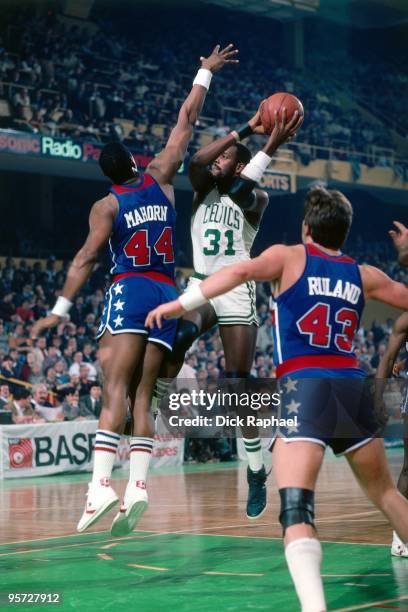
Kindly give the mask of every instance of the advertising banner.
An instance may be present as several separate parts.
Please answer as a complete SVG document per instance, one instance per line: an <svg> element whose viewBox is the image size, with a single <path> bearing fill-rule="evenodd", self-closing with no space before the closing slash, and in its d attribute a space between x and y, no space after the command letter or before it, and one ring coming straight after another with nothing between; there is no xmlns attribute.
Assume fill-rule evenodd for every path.
<svg viewBox="0 0 408 612"><path fill-rule="evenodd" d="M71 421L73 422L18 425L8 425L0 427L1 449L0 477L5 478L14 478L47 475L65 472L72 472L91 471L92 465L94 440L97 427L97 421ZM184 438L170 434L166 430L160 418L157 419L155 442L153 449L152 468L182 465L184 457ZM126 465L129 459L129 439L122 437L115 461L115 467Z"/></svg>

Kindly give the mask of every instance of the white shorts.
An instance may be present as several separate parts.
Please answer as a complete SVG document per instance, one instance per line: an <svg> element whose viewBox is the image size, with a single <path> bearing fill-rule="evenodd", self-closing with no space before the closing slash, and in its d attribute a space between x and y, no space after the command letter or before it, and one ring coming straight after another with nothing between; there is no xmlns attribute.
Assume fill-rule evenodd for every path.
<svg viewBox="0 0 408 612"><path fill-rule="evenodd" d="M225 294L209 300L217 316L217 321L219 325L259 325L256 309L256 287L254 281L249 281L237 287ZM186 290L190 287L199 283L206 277L195 273L189 280Z"/></svg>

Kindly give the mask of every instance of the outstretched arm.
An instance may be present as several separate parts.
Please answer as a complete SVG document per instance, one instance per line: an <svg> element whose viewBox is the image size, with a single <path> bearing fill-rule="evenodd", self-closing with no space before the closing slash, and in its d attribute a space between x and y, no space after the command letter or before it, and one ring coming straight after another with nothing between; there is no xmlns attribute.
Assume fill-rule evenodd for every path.
<svg viewBox="0 0 408 612"><path fill-rule="evenodd" d="M188 144L192 136L194 126L199 116L209 85L209 80L207 85L193 84L192 89L180 109L176 126L172 130L168 141L165 148L151 161L146 170L156 178L160 184L169 184L172 180L181 164L185 156ZM219 45L216 46L211 54L208 58L201 58L201 69L206 70L210 81L211 75L220 70L225 64L238 63L238 60L234 58L238 52L231 44L221 51Z"/></svg>
<svg viewBox="0 0 408 612"><path fill-rule="evenodd" d="M393 281L389 276L376 267L368 265L361 265L360 270L366 299L373 299L403 310L408 310L408 288L402 283Z"/></svg>
<svg viewBox="0 0 408 612"><path fill-rule="evenodd" d="M114 220L118 210L118 203L114 195L110 194L97 202L92 207L89 218L89 232L84 244L75 256L68 270L67 277L61 294L50 315L36 322L32 330L32 337L37 337L44 329L58 325L62 318L69 310L75 295L87 281L99 256L100 251L106 244L111 234Z"/></svg>
<svg viewBox="0 0 408 612"><path fill-rule="evenodd" d="M162 318L166 319L181 316L187 311L194 310L212 298L227 292L247 281L252 280L258 281L275 280L281 277L289 247L282 245L275 245L263 252L259 257L227 266L210 276L201 283L186 291L179 299L160 306L148 314L145 324L148 328L157 325L160 329Z"/></svg>

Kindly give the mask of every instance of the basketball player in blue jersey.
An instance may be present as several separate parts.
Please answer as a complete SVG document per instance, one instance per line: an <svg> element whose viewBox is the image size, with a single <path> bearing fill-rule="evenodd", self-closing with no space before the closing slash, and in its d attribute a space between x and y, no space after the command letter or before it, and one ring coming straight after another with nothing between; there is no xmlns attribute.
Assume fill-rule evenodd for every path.
<svg viewBox="0 0 408 612"><path fill-rule="evenodd" d="M88 528L119 502L119 498L109 483L116 453L124 426L128 400L132 409L133 429L130 445L130 477L120 509L112 524L112 535L124 535L132 529L147 506L146 477L153 446L154 424L150 409L152 391L166 350L171 350L176 330L174 320L157 332L147 329L143 323L150 308L177 297L174 279L174 254L175 220L173 179L184 157L213 75L226 64L238 62L232 43L221 51L218 45L208 58L203 58L191 91L181 107L177 122L163 151L149 163L144 174L140 173L130 152L120 143L110 143L102 150L99 163L103 172L113 183L110 194L93 205L89 217L90 230L85 243L73 259L62 293L49 316L35 324L32 335L37 336L43 329L57 325L68 312L75 295L89 278L100 251L109 242L111 254L113 281L107 293L98 334L100 341L99 356L104 378L103 404L95 441L93 475L88 491L85 509L76 529L81 532Z"/></svg>
<svg viewBox="0 0 408 612"><path fill-rule="evenodd" d="M390 474L382 440L375 437L379 427L372 412L364 402L359 406L364 374L358 367L353 345L354 335L358 329L365 301L371 298L402 309L408 310L408 290L403 284L395 282L377 268L367 265L360 265L339 251L346 239L352 220L352 204L339 192L316 187L306 197L302 235L303 243L294 246L274 245L255 259L235 264L215 273L175 301L159 307L147 317L146 326L160 326L164 318L181 315L249 280L277 282L279 288L275 304L275 359L283 393L281 407L283 416L297 414L299 426L283 428L273 444L273 465L281 500L280 520L284 533L286 559L303 611L320 612L327 610L320 573L322 553L314 525L314 490L326 446L330 445L336 454L345 454L357 479L368 496L390 521L403 543L408 543L408 502L396 488ZM342 401L341 409L351 409L356 435L336 439L337 404Z"/></svg>

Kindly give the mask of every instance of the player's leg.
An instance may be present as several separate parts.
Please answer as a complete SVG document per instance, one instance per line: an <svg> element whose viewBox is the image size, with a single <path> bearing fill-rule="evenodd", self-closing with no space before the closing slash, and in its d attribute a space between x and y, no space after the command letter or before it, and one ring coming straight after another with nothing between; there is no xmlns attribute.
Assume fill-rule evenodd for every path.
<svg viewBox="0 0 408 612"><path fill-rule="evenodd" d="M144 335L132 334L124 334L112 335L106 330L100 341L98 357L102 368L104 379L102 408L95 439L93 473L89 488L85 510L78 524L77 531L83 531L92 525L117 503L118 498L110 485L110 479L126 415L127 397L130 383L137 363L143 356L146 341Z"/></svg>
<svg viewBox="0 0 408 612"><path fill-rule="evenodd" d="M249 378L255 354L257 333L256 324L250 325L220 325L220 332L223 344L226 363L226 376L233 379L244 379ZM249 487L247 505L247 518L259 518L266 509L267 501L266 480L267 476L263 462L261 441L259 437L258 427L245 425L241 429L244 445L248 459L247 481ZM242 407L238 404L237 413L245 422L248 412L248 407Z"/></svg>
<svg viewBox="0 0 408 612"><path fill-rule="evenodd" d="M408 414L403 414L403 432L404 451L403 464L397 484L397 488L406 499L408 499ZM393 531L393 538L391 550L391 555L398 556L408 557L408 546L402 542L396 531Z"/></svg>
<svg viewBox="0 0 408 612"><path fill-rule="evenodd" d="M320 612L325 611L326 607L320 571L322 556L321 546L317 538L314 523L314 492L317 478L324 454L324 446L311 442L300 441L286 442L279 437L275 442L273 448L273 468L281 500L281 509L279 519L283 528L286 561L300 601L303 612ZM296 471L292 468L296 464Z"/></svg>
<svg viewBox="0 0 408 612"><path fill-rule="evenodd" d="M404 453L403 464L401 472L398 480L397 487L403 496L408 499L408 414L405 414L403 420L404 442Z"/></svg>
<svg viewBox="0 0 408 612"><path fill-rule="evenodd" d="M179 320L177 328L176 336L172 352L167 355L163 362L153 393L153 409L158 408L162 399L167 393L173 379L177 376L181 369L185 358L185 354L197 338L210 329L218 322L213 308L210 304L206 304L198 309L185 314L183 318Z"/></svg>
<svg viewBox="0 0 408 612"><path fill-rule="evenodd" d="M396 487L390 473L382 439L373 439L369 443L346 455L352 469L365 493L378 508L383 512L390 522L404 545L408 545L408 501Z"/></svg>
<svg viewBox="0 0 408 612"><path fill-rule="evenodd" d="M130 439L130 468L129 479L124 496L123 503L112 524L111 534L115 536L123 536L130 532L136 525L147 507L148 499L146 488L147 474L152 454L154 439L154 420L151 410L151 400L154 387L165 355L166 349L161 345L149 341L146 347L141 370L136 372L131 387L129 396L133 419L133 430Z"/></svg>

